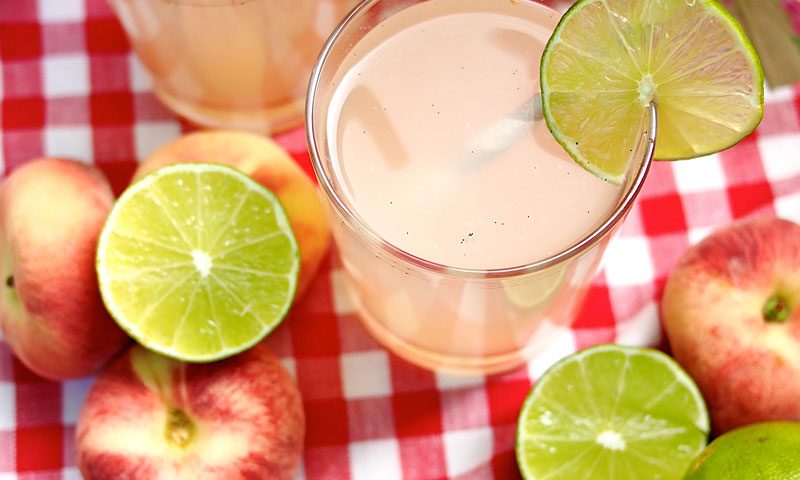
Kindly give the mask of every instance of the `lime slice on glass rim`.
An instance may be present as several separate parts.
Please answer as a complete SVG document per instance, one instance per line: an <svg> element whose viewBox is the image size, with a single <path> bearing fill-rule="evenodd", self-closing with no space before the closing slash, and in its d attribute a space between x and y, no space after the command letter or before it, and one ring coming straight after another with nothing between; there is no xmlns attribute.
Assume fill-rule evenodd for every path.
<svg viewBox="0 0 800 480"><path fill-rule="evenodd" d="M733 145L752 132L761 120L763 109L763 74L758 56L737 21L716 0L579 0L565 13L545 48L541 61L542 111L548 127L556 139L577 162L596 175L615 183L621 183L652 101L656 104L658 127L655 158L665 160L692 158L720 151Z"/></svg>
<svg viewBox="0 0 800 480"><path fill-rule="evenodd" d="M177 164L154 171L128 188L116 202L99 237L96 265L101 294L108 310L120 326L146 348L180 360L198 362L213 361L236 354L256 344L282 321L293 300L299 269L299 249L283 208L271 192L245 175L229 167L209 164Z"/></svg>
<svg viewBox="0 0 800 480"><path fill-rule="evenodd" d="M564 479L610 480L680 479L696 455L705 447L710 427L706 406L696 384L675 361L665 354L656 350L612 345L599 345L566 357L550 368L538 381L525 401L518 421L516 451L520 471L526 480Z"/></svg>

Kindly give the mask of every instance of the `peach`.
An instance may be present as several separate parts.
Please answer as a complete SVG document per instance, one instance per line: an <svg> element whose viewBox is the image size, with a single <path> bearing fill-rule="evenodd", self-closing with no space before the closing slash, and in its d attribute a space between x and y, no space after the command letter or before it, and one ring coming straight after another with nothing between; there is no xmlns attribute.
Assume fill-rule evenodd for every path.
<svg viewBox="0 0 800 480"><path fill-rule="evenodd" d="M662 302L663 322L674 356L697 382L709 406L714 432L720 434L739 426L770 420L800 420L800 225L776 218L762 218L738 223L715 232L683 255L669 276Z"/></svg>
<svg viewBox="0 0 800 480"><path fill-rule="evenodd" d="M80 470L86 480L146 479L202 479L213 480L262 479L283 480L292 478L301 458L305 429L305 420L299 391L277 358L262 344L241 354L216 363L202 364L185 364L135 346L108 366L92 387L82 408L77 425L77 457Z"/></svg>
<svg viewBox="0 0 800 480"><path fill-rule="evenodd" d="M0 325L11 349L21 362L38 375L55 380L84 376L96 372L130 340L106 312L99 293L95 267L95 254L98 235L115 199L110 186L100 172L92 167L67 159L47 158L32 161L13 171L0 187L0 265L4 284L0 302Z"/></svg>
<svg viewBox="0 0 800 480"><path fill-rule="evenodd" d="M285 151L270 139L251 133L228 131L205 131L187 135L160 148L141 163L134 175L134 181L154 170L170 164L199 162L220 163L236 168L266 187L276 195L286 211L300 249L301 267L297 289L296 298L300 298L313 279L330 245L330 234L326 216L315 185L311 180Z"/></svg>

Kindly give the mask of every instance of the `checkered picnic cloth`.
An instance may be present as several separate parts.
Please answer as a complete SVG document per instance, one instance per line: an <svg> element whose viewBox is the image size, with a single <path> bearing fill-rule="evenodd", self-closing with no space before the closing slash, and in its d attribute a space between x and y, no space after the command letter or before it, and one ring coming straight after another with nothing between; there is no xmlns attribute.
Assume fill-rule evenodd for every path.
<svg viewBox="0 0 800 480"><path fill-rule="evenodd" d="M340 264L332 253L310 291L266 342L281 357L302 390L308 426L300 479L518 479L513 450L515 426L519 408L533 381L554 361L583 347L602 342L663 346L658 305L667 274L681 252L715 228L752 215L776 215L800 221L800 89L769 92L763 121L757 132L726 152L691 161L655 164L620 233L607 250L604 264L574 325L525 368L492 377L453 377L426 371L406 363L377 344L360 324L342 288ZM125 187L140 158L187 129L150 94L148 77L132 55L123 32L104 0L0 0L0 96L1 102L0 167L6 173L28 160L41 155L70 156L96 165L110 178L117 194ZM38 378L16 361L0 337L0 479L80 479L75 463L74 425L92 378L55 384ZM276 138L310 174L310 164L302 128Z"/></svg>

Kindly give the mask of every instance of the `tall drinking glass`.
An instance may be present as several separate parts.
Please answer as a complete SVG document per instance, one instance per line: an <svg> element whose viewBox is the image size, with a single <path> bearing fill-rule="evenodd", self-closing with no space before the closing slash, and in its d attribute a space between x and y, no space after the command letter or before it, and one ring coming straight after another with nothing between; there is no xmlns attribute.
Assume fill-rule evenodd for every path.
<svg viewBox="0 0 800 480"><path fill-rule="evenodd" d="M169 108L193 122L205 126L247 129L261 133L275 133L298 125L302 122L304 97L313 64L326 38L357 0L109 0L129 37L136 53L152 76L154 92Z"/></svg>
<svg viewBox="0 0 800 480"><path fill-rule="evenodd" d="M334 235L342 260L348 290L364 325L381 343L409 361L428 368L454 372L491 373L514 368L543 350L553 334L571 324L598 267L603 251L624 218L641 187L652 158L656 130L654 106L645 115L625 180L618 186L580 168L554 140L536 113L539 88L538 66L542 51L559 18L557 12L530 0L367 0L349 15L326 43L311 78L306 111L307 133L314 168L331 213Z"/></svg>

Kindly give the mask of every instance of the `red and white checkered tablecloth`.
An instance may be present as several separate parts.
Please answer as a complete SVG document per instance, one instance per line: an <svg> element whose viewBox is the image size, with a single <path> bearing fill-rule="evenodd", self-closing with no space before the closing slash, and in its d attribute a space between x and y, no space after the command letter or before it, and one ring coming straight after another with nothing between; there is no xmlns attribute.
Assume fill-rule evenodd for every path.
<svg viewBox="0 0 800 480"><path fill-rule="evenodd" d="M680 253L716 227L746 216L768 214L800 221L800 88L769 92L763 121L757 132L726 152L693 161L656 164L620 233L607 252L603 267L575 324L526 368L494 377L450 377L416 368L382 349L361 326L343 292L338 260L332 255L307 296L293 310L289 318L266 341L295 376L303 395L308 427L300 478L317 479L518 479L513 450L515 425L519 407L534 380L556 359L591 344L610 341L639 345L662 345L658 306L666 276ZM29 159L44 155L70 156L98 166L111 180L118 194L126 185L139 159L187 129L150 94L148 77L131 54L128 43L105 0L0 0L0 96L1 100L0 165L5 174ZM15 360L0 338L0 479L80 479L75 463L74 424L92 378L55 384L36 377ZM299 129L276 138L310 174L311 170L303 131Z"/></svg>

